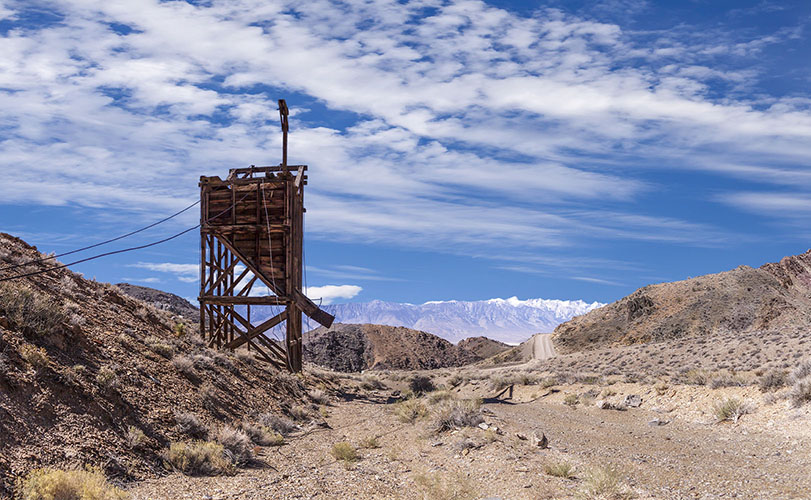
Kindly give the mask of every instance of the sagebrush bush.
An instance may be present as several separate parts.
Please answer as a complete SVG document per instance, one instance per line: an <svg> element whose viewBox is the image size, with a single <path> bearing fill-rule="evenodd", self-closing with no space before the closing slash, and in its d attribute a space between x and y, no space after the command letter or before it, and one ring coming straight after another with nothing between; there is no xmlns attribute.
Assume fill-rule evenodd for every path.
<svg viewBox="0 0 811 500"><path fill-rule="evenodd" d="M772 392L785 386L787 382L787 375L785 371L781 370L772 370L762 375L758 381L758 386L762 392Z"/></svg>
<svg viewBox="0 0 811 500"><path fill-rule="evenodd" d="M252 440L244 431L230 426L224 426L217 432L216 441L224 447L227 455L235 464L246 464L251 462L254 457Z"/></svg>
<svg viewBox="0 0 811 500"><path fill-rule="evenodd" d="M343 463L347 467L360 460L360 456L354 446L347 442L337 442L332 447L330 453L335 459Z"/></svg>
<svg viewBox="0 0 811 500"><path fill-rule="evenodd" d="M21 500L119 500L131 498L129 494L109 484L103 473L96 469L88 469L62 470L50 468L34 469L17 484L17 497Z"/></svg>
<svg viewBox="0 0 811 500"><path fill-rule="evenodd" d="M262 425L270 428L283 436L287 436L299 428L291 419L286 417L272 414L270 413L260 414L257 420Z"/></svg>
<svg viewBox="0 0 811 500"><path fill-rule="evenodd" d="M68 317L62 306L48 296L27 286L14 283L0 283L0 310L4 311L8 319L18 328L28 327L39 335L46 335L61 328L61 324L68 322Z"/></svg>
<svg viewBox="0 0 811 500"><path fill-rule="evenodd" d="M398 420L404 423L412 423L428 414L424 404L420 401L416 399L408 399L410 400L400 401L394 405L393 411Z"/></svg>
<svg viewBox="0 0 811 500"><path fill-rule="evenodd" d="M171 361L172 365L179 371L188 378L192 378L196 377L195 365L193 360L189 357L184 355L179 355L173 357Z"/></svg>
<svg viewBox="0 0 811 500"><path fill-rule="evenodd" d="M129 426L125 435L125 441L127 446L132 449L138 449L146 444L147 438L144 432L140 429L134 426Z"/></svg>
<svg viewBox="0 0 811 500"><path fill-rule="evenodd" d="M454 398L453 394L451 392L444 390L439 391L435 391L428 394L426 398L428 403L431 405Z"/></svg>
<svg viewBox="0 0 811 500"><path fill-rule="evenodd" d="M741 416L752 412L753 408L749 403L733 397L729 397L715 402L713 406L713 412L719 422L730 420L737 422Z"/></svg>
<svg viewBox="0 0 811 500"><path fill-rule="evenodd" d="M175 415L175 420L180 432L189 436L197 438L205 438L208 433L208 428L202 423L197 415L185 412L177 412Z"/></svg>
<svg viewBox="0 0 811 500"><path fill-rule="evenodd" d="M482 497L480 489L475 486L469 477L462 474L443 474L436 472L432 473L418 474L414 476L414 482L422 498L433 500L474 500Z"/></svg>
<svg viewBox="0 0 811 500"><path fill-rule="evenodd" d="M311 400L315 403L325 405L329 404L330 400L329 395L326 391L319 389L312 389L308 394Z"/></svg>
<svg viewBox="0 0 811 500"><path fill-rule="evenodd" d="M160 341L156 339L151 339L147 341L147 345L152 351L161 356L168 359L172 358L174 354L174 347L166 343Z"/></svg>
<svg viewBox="0 0 811 500"><path fill-rule="evenodd" d="M102 366L98 371L96 377L96 382L102 389L109 390L115 389L118 385L118 377L116 373L112 368L106 366Z"/></svg>
<svg viewBox="0 0 811 500"><path fill-rule="evenodd" d="M50 363L50 359L47 353L43 348L35 346L31 344L23 344L19 350L20 356L33 367L36 369L41 369L45 367Z"/></svg>
<svg viewBox="0 0 811 500"><path fill-rule="evenodd" d="M360 447L366 449L374 449L381 448L377 437L375 436L369 436L362 439L359 444Z"/></svg>
<svg viewBox="0 0 811 500"><path fill-rule="evenodd" d="M224 446L218 443L203 441L193 441L189 442L172 442L165 456L166 463L173 469L188 475L201 475L210 476L234 473L232 461L227 458Z"/></svg>
<svg viewBox="0 0 811 500"><path fill-rule="evenodd" d="M410 379L409 383L409 387L412 392L416 395L421 395L435 390L436 389L432 379L429 377L421 375L415 375Z"/></svg>
<svg viewBox="0 0 811 500"><path fill-rule="evenodd" d="M300 421L309 420L312 416L312 412L305 407L300 405L297 405L290 408L289 413L292 418Z"/></svg>
<svg viewBox="0 0 811 500"><path fill-rule="evenodd" d="M481 403L477 400L454 400L450 401L446 401L436 407L432 415L430 427L434 433L438 433L464 427L473 427L483 422L483 418L481 412Z"/></svg>
<svg viewBox="0 0 811 500"><path fill-rule="evenodd" d="M241 428L255 444L262 446L281 446L284 442L284 436L274 430L270 427L246 422L243 422Z"/></svg>
<svg viewBox="0 0 811 500"><path fill-rule="evenodd" d="M789 378L789 382L791 386L789 393L789 397L794 407L800 407L811 401L811 359L806 359L799 363L792 372Z"/></svg>
<svg viewBox="0 0 811 500"><path fill-rule="evenodd" d="M545 474L566 479L572 479L574 476L574 467L569 463L565 461L561 461L559 462L552 462L544 464L543 469Z"/></svg>
<svg viewBox="0 0 811 500"><path fill-rule="evenodd" d="M360 387L365 390L381 390L386 389L386 385L378 378L370 375L365 375L361 380Z"/></svg>
<svg viewBox="0 0 811 500"><path fill-rule="evenodd" d="M571 393L565 396L563 401L565 405L574 406L579 402L579 398L577 394Z"/></svg>
<svg viewBox="0 0 811 500"><path fill-rule="evenodd" d="M589 468L585 475L584 480L578 493L579 497L586 500L619 500L628 499L633 497L633 493L622 481L621 475L619 471L616 467L609 465Z"/></svg>

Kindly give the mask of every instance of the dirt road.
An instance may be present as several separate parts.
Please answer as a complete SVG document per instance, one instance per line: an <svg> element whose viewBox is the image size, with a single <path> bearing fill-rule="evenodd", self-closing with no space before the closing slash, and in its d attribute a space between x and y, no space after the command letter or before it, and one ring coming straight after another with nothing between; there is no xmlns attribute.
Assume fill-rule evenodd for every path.
<svg viewBox="0 0 811 500"><path fill-rule="evenodd" d="M133 490L135 500L166 498L251 499L282 498L319 498L394 499L441 498L441 488L469 492L453 498L483 498L494 496L505 499L574 498L586 470L597 465L614 464L622 471L623 481L634 489L638 499L704 499L729 498L782 500L811 498L811 443L806 439L788 439L778 434L731 424L704 425L676 419L664 426L648 426L648 421L660 415L644 409L618 411L579 406L575 408L545 398L526 404L485 404L485 420L500 428L498 435L473 427L454 433L430 434L425 420L410 425L399 422L382 398L342 402L330 407L327 420L332 429L318 428L292 439L282 448L265 448L260 455L263 465L242 471L236 477L194 478L178 475L139 484ZM331 445L342 440L358 445L371 436L376 436L380 448L360 449L361 460L347 469L330 456ZM564 461L574 464L577 479L565 480L544 474L543 468L546 463ZM550 449L539 449L516 434L529 435L534 431L544 432L549 439ZM474 445L465 452L460 443L468 441Z"/></svg>

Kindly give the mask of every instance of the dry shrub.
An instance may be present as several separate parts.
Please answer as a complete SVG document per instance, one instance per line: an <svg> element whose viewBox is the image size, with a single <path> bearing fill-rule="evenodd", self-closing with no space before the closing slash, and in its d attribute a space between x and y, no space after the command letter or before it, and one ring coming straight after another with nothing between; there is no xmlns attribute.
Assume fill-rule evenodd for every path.
<svg viewBox="0 0 811 500"><path fill-rule="evenodd" d="M436 391L429 393L427 397L426 396L427 402L431 405L433 405L443 401L449 400L454 398L453 394L445 390L440 391Z"/></svg>
<svg viewBox="0 0 811 500"><path fill-rule="evenodd" d="M140 429L134 426L129 426L125 435L125 442L127 446L132 449L137 449L142 447L146 442L147 438L144 432Z"/></svg>
<svg viewBox="0 0 811 500"><path fill-rule="evenodd" d="M337 442L332 447L330 453L335 459L343 463L343 464L347 469L355 462L359 461L360 457L355 448L349 442Z"/></svg>
<svg viewBox="0 0 811 500"><path fill-rule="evenodd" d="M179 413L175 413L175 420L179 431L184 434L197 438L203 438L207 436L208 432L207 427L203 424L197 416L191 413L177 412Z"/></svg>
<svg viewBox="0 0 811 500"><path fill-rule="evenodd" d="M752 405L737 398L731 397L716 402L713 406L713 412L719 422L730 420L737 422L740 417L753 411Z"/></svg>
<svg viewBox="0 0 811 500"><path fill-rule="evenodd" d="M260 425L268 427L283 436L286 436L297 430L298 426L293 421L286 417L276 415L269 413L259 415L258 419L257 419Z"/></svg>
<svg viewBox="0 0 811 500"><path fill-rule="evenodd" d="M262 446L281 446L284 442L284 436L267 426L245 422L243 422L241 428L255 444Z"/></svg>
<svg viewBox="0 0 811 500"><path fill-rule="evenodd" d="M416 399L410 399L408 400L399 402L394 405L394 413L400 422L407 423L412 423L428 414L427 410L423 403Z"/></svg>
<svg viewBox="0 0 811 500"><path fill-rule="evenodd" d="M427 500L473 500L481 497L480 491L473 484L470 479L460 474L452 475L445 475L438 472L434 473L418 474L414 476L414 481L422 497Z"/></svg>
<svg viewBox="0 0 811 500"><path fill-rule="evenodd" d="M0 283L0 310L4 311L8 319L18 328L28 327L39 335L46 335L60 328L62 324L68 322L68 317L62 306L48 296L25 285L6 283Z"/></svg>
<svg viewBox="0 0 811 500"><path fill-rule="evenodd" d="M621 475L619 471L616 467L609 465L592 468L586 471L584 480L578 493L578 497L585 500L623 500L633 498L633 492L622 481Z"/></svg>
<svg viewBox="0 0 811 500"><path fill-rule="evenodd" d="M565 396L563 401L565 405L574 406L579 402L579 398L577 394L571 393Z"/></svg>
<svg viewBox="0 0 811 500"><path fill-rule="evenodd" d="M709 384L712 389L716 389L720 388L729 387L744 386L749 385L751 381L745 377L741 375L724 371L716 374L711 378Z"/></svg>
<svg viewBox="0 0 811 500"><path fill-rule="evenodd" d="M313 389L308 393L311 400L315 403L325 405L329 404L330 400L329 395L326 391L319 389Z"/></svg>
<svg viewBox="0 0 811 500"><path fill-rule="evenodd" d="M767 373L763 374L758 381L758 385L762 393L763 392L773 392L786 386L787 380L787 375L785 371L781 370L772 370Z"/></svg>
<svg viewBox="0 0 811 500"><path fill-rule="evenodd" d="M289 411L290 416L295 420L303 421L311 419L312 415L311 411L305 407L300 405L297 405L292 407Z"/></svg>
<svg viewBox="0 0 811 500"><path fill-rule="evenodd" d="M45 367L50 363L50 359L47 353L43 348L35 346L31 344L23 344L19 351L21 357L33 367L38 370Z"/></svg>
<svg viewBox="0 0 811 500"><path fill-rule="evenodd" d="M566 479L570 479L574 478L574 467L569 462L563 461L558 462L552 462L544 464L543 469L545 474Z"/></svg>
<svg viewBox="0 0 811 500"><path fill-rule="evenodd" d="M360 447L366 449L374 449L381 448L377 437L375 436L369 436L362 439L359 444Z"/></svg>
<svg viewBox="0 0 811 500"><path fill-rule="evenodd" d="M800 407L811 401L811 359L807 359L800 362L797 367L793 370L789 378L789 382L791 386L789 393L789 397L794 407Z"/></svg>
<svg viewBox="0 0 811 500"><path fill-rule="evenodd" d="M420 375L415 375L410 379L409 383L409 387L412 392L416 395L421 395L435 390L436 388L431 378L426 376Z"/></svg>
<svg viewBox="0 0 811 500"><path fill-rule="evenodd" d="M161 342L155 338L151 338L147 340L147 345L152 351L161 356L170 360L174 354L174 348L170 345L166 343Z"/></svg>
<svg viewBox="0 0 811 500"><path fill-rule="evenodd" d="M230 426L223 426L218 432L216 436L216 441L224 447L227 455L235 464L246 464L251 462L254 457L252 440L244 431Z"/></svg>
<svg viewBox="0 0 811 500"><path fill-rule="evenodd" d="M539 382L540 386L545 389L549 388L553 386L558 385L558 381L557 378L553 377L546 377Z"/></svg>
<svg viewBox="0 0 811 500"><path fill-rule="evenodd" d="M454 400L444 402L437 407L433 413L430 428L434 433L438 433L464 427L473 427L483 422L483 418L481 412L481 403L477 400Z"/></svg>
<svg viewBox="0 0 811 500"><path fill-rule="evenodd" d="M689 385L701 385L699 386L707 385L710 379L709 374L705 370L695 369L691 369L686 372L678 378L679 382Z"/></svg>
<svg viewBox="0 0 811 500"><path fill-rule="evenodd" d="M74 470L63 470L48 468L34 469L18 483L17 493L20 500L120 500L130 498L129 494L109 484L103 473L96 469Z"/></svg>
<svg viewBox="0 0 811 500"><path fill-rule="evenodd" d="M112 368L106 366L102 366L98 371L96 377L96 381L99 386L103 389L107 390L111 390L115 389L118 385L118 377L116 373Z"/></svg>
<svg viewBox="0 0 811 500"><path fill-rule="evenodd" d="M172 358L171 362L174 367L184 375L189 378L193 378L196 377L195 365L193 360L187 356L183 355L179 355Z"/></svg>
<svg viewBox="0 0 811 500"><path fill-rule="evenodd" d="M203 441L193 441L191 442L179 442L171 443L170 447L165 456L165 460L170 467L187 475L199 475L210 476L234 473L234 467L232 463L226 456L224 446L218 443Z"/></svg>

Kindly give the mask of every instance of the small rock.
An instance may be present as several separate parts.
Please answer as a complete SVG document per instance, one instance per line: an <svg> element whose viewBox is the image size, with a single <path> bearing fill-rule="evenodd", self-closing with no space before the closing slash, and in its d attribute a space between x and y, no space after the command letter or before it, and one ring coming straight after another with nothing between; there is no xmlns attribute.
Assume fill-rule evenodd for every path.
<svg viewBox="0 0 811 500"><path fill-rule="evenodd" d="M529 468L524 466L518 466L520 467L516 467L515 470L517 472L529 472Z"/></svg>
<svg viewBox="0 0 811 500"><path fill-rule="evenodd" d="M479 424L478 423L478 427L483 430L488 430L489 428L488 424L483 422Z"/></svg>
<svg viewBox="0 0 811 500"><path fill-rule="evenodd" d="M642 398L638 395L629 395L625 397L623 404L628 407L634 408L638 408L642 403Z"/></svg>
<svg viewBox="0 0 811 500"><path fill-rule="evenodd" d="M520 440L526 440L528 439L526 435L520 433L516 433L515 436Z"/></svg>
<svg viewBox="0 0 811 500"><path fill-rule="evenodd" d="M470 450L469 448L465 448L462 452L463 457L464 456L467 456L469 454Z"/></svg>
<svg viewBox="0 0 811 500"><path fill-rule="evenodd" d="M8 319L4 316L0 316L0 327L7 329L9 328L9 324Z"/></svg>
<svg viewBox="0 0 811 500"><path fill-rule="evenodd" d="M608 401L604 400L598 400L594 403L596 407L602 409L610 409L611 405Z"/></svg>
<svg viewBox="0 0 811 500"><path fill-rule="evenodd" d="M667 424L671 422L670 421L657 418L651 419L648 423L649 426L662 426Z"/></svg>
<svg viewBox="0 0 811 500"><path fill-rule="evenodd" d="M434 447L442 446L444 443L440 441L435 442L431 443L431 446Z"/></svg>
<svg viewBox="0 0 811 500"><path fill-rule="evenodd" d="M538 448L544 449L548 448L548 439L542 431L539 436L537 432L533 433L533 437L532 442L533 446L540 447Z"/></svg>

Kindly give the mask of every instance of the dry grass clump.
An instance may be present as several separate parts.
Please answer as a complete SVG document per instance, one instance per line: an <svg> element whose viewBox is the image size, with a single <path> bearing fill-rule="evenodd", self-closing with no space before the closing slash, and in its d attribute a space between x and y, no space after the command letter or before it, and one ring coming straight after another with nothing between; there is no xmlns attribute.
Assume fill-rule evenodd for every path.
<svg viewBox="0 0 811 500"><path fill-rule="evenodd" d="M21 357L33 367L38 370L44 368L50 363L50 359L47 353L43 348L35 346L31 344L24 344L19 351Z"/></svg>
<svg viewBox="0 0 811 500"><path fill-rule="evenodd" d="M483 422L483 418L481 412L481 402L477 400L448 400L437 406L433 413L430 425L432 432L437 433L465 427L473 427Z"/></svg>
<svg viewBox="0 0 811 500"><path fill-rule="evenodd" d="M362 439L359 444L360 447L366 449L375 449L380 448L379 440L378 440L377 436L369 436Z"/></svg>
<svg viewBox="0 0 811 500"><path fill-rule="evenodd" d="M558 462L552 462L544 464L543 469L544 473L551 476L567 479L570 479L574 478L574 467L569 462L563 461Z"/></svg>
<svg viewBox="0 0 811 500"><path fill-rule="evenodd" d="M762 375L758 381L758 385L762 393L763 392L773 392L786 386L787 380L787 375L785 371L781 370L772 370Z"/></svg>
<svg viewBox="0 0 811 500"><path fill-rule="evenodd" d="M736 423L740 417L753 411L752 405L737 398L731 397L715 402L713 406L713 412L719 422L730 420Z"/></svg>
<svg viewBox="0 0 811 500"><path fill-rule="evenodd" d="M622 481L621 474L617 468L610 465L589 468L585 473L584 480L578 493L578 497L585 500L623 500L633 498L633 492Z"/></svg>
<svg viewBox="0 0 811 500"><path fill-rule="evenodd" d="M165 460L170 467L187 475L199 475L210 476L234 473L234 467L232 461L227 458L224 446L218 443L207 441L193 441L191 442L176 442L171 444L169 449L165 455Z"/></svg>
<svg viewBox="0 0 811 500"><path fill-rule="evenodd" d="M118 377L115 370L112 368L107 366L103 366L98 370L96 377L96 381L99 386L103 389L107 390L111 390L115 389L118 385Z"/></svg>
<svg viewBox="0 0 811 500"><path fill-rule="evenodd" d="M414 481L421 494L421 498L428 500L473 500L482 497L481 493L475 486L470 479L460 474L452 475L437 473L432 473L418 474L414 476Z"/></svg>
<svg viewBox="0 0 811 500"><path fill-rule="evenodd" d="M170 360L174 354L174 349L171 345L155 340L153 341L148 341L147 345L152 351L161 356Z"/></svg>
<svg viewBox="0 0 811 500"><path fill-rule="evenodd" d="M325 391L320 389L312 389L308 394L311 400L315 403L325 405L329 404L330 400L329 394Z"/></svg>
<svg viewBox="0 0 811 500"><path fill-rule="evenodd" d="M440 391L435 391L430 393L426 396L427 402L431 405L454 398L453 394L445 389Z"/></svg>
<svg viewBox="0 0 811 500"><path fill-rule="evenodd" d="M208 433L208 429L195 414L182 412L177 412L175 415L175 420L179 431L184 434L197 438L205 438Z"/></svg>
<svg viewBox="0 0 811 500"><path fill-rule="evenodd" d="M260 446L281 446L284 442L284 436L267 426L245 422L243 422L241 426L242 429L254 443Z"/></svg>
<svg viewBox="0 0 811 500"><path fill-rule="evenodd" d="M400 422L407 423L412 423L421 418L427 415L427 410L424 404L419 399L410 399L408 400L402 401L395 404L393 410L395 415Z"/></svg>
<svg viewBox="0 0 811 500"><path fill-rule="evenodd" d="M745 386L750 384L751 380L739 374L723 371L715 374L710 378L709 383L710 387L713 389L728 387Z"/></svg>
<svg viewBox="0 0 811 500"><path fill-rule="evenodd" d="M74 470L63 470L48 468L34 469L18 483L17 496L20 500L120 500L130 498L128 493L109 484L103 473L96 469Z"/></svg>
<svg viewBox="0 0 811 500"><path fill-rule="evenodd" d="M147 440L145 433L140 429L134 426L129 426L125 435L125 442L127 446L131 449L136 449L140 448L144 446Z"/></svg>
<svg viewBox="0 0 811 500"><path fill-rule="evenodd" d="M800 362L796 368L792 372L789 378L789 382L791 386L789 393L789 397L794 407L800 407L811 401L811 358Z"/></svg>
<svg viewBox="0 0 811 500"><path fill-rule="evenodd" d="M691 369L681 374L677 377L677 381L684 384L691 385L699 385L703 386L708 384L710 379L710 375L707 371L698 369Z"/></svg>
<svg viewBox="0 0 811 500"><path fill-rule="evenodd" d="M343 463L344 467L348 468L361 459L355 447L347 442L338 442L333 445L329 453L338 461Z"/></svg>
<svg viewBox="0 0 811 500"><path fill-rule="evenodd" d="M30 328L39 335L46 335L60 328L62 324L68 322L68 317L62 306L48 296L32 289L26 285L3 283L0 286L0 308L5 312L5 316L18 328Z"/></svg>
<svg viewBox="0 0 811 500"><path fill-rule="evenodd" d="M243 465L251 462L254 458L253 444L251 438L242 430L229 426L224 426L217 431L216 441L224 447L226 455L236 464Z"/></svg>
<svg viewBox="0 0 811 500"><path fill-rule="evenodd" d="M179 355L173 357L171 361L172 365L179 371L188 378L195 378L196 376L195 365L194 360L189 357L185 355Z"/></svg>
<svg viewBox="0 0 811 500"><path fill-rule="evenodd" d="M566 405L574 407L579 401L579 396L576 394L572 393L565 395L563 402Z"/></svg>
<svg viewBox="0 0 811 500"><path fill-rule="evenodd" d="M298 426L289 418L268 413L260 414L257 420L260 425L268 427L283 436L286 436L297 430Z"/></svg>

